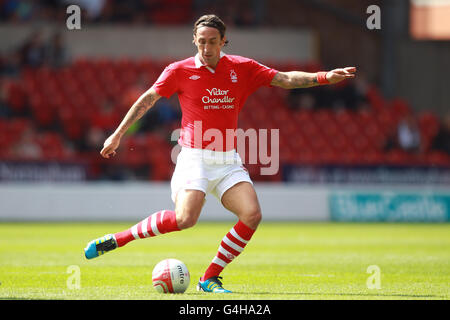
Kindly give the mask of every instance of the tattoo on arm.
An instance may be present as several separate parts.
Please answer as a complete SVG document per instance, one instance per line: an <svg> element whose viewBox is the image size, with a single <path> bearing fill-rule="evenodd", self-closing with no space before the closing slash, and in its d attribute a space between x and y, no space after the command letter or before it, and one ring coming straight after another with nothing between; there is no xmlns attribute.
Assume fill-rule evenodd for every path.
<svg viewBox="0 0 450 320"><path fill-rule="evenodd" d="M310 73L299 71L293 71L289 72L278 72L273 79L271 84L274 86L278 86L287 89L302 88L306 88L316 86L320 84L317 81L317 77L316 73Z"/></svg>
<svg viewBox="0 0 450 320"><path fill-rule="evenodd" d="M160 97L154 90L150 89L138 98L138 99L133 105L125 116L118 128L116 132L122 135L129 129L129 127L142 117L156 102Z"/></svg>

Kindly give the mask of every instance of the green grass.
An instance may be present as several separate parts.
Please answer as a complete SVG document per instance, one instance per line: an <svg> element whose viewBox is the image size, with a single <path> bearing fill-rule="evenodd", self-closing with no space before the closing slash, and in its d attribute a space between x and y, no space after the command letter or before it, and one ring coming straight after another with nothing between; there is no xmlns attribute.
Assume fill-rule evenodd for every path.
<svg viewBox="0 0 450 320"><path fill-rule="evenodd" d="M332 223L275 223L263 222L243 253L223 271L224 287L235 292L231 295L214 295L196 292L195 284L215 254L221 239L233 223L199 223L194 228L149 239L134 241L122 248L90 261L84 259L83 248L88 241L104 234L123 230L134 223L0 223L0 299L217 299L296 299L449 299L450 286L450 224L354 224ZM151 286L151 273L154 266L160 260L173 257L184 261L191 272L191 283L186 293L175 295L158 294ZM366 283L368 276L367 267L375 264L381 269L381 289L368 289ZM80 267L81 289L69 289L66 282L71 275L67 271L72 264Z"/></svg>

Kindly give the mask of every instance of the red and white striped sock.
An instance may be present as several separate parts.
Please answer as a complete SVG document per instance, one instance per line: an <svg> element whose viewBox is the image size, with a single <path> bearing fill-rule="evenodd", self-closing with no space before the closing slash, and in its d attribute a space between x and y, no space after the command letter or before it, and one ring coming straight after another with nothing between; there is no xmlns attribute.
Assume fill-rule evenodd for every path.
<svg viewBox="0 0 450 320"><path fill-rule="evenodd" d="M214 276L219 276L223 269L236 257L242 252L255 231L249 227L239 220L237 224L228 232L222 240L218 250L217 254L214 258L201 279L203 281L210 278Z"/></svg>
<svg viewBox="0 0 450 320"><path fill-rule="evenodd" d="M153 237L162 234L179 230L176 220L176 216L175 211L163 210L155 213L128 229L124 231L120 232L114 234L118 247L121 247L125 245L129 242L133 240L141 239L149 237Z"/></svg>

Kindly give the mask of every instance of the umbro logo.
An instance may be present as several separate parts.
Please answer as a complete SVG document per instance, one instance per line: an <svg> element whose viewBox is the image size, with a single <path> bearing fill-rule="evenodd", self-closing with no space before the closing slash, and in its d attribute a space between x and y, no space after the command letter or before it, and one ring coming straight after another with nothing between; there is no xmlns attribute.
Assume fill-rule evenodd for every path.
<svg viewBox="0 0 450 320"><path fill-rule="evenodd" d="M201 77L197 75L191 75L193 76L189 77L189 79L193 80L197 80Z"/></svg>

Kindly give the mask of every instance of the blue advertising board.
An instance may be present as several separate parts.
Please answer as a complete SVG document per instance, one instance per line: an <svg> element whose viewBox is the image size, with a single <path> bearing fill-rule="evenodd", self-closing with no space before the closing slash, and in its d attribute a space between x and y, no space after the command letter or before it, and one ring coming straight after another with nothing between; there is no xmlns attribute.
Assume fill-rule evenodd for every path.
<svg viewBox="0 0 450 320"><path fill-rule="evenodd" d="M330 220L335 221L388 222L445 222L449 221L450 211L450 193L424 192L417 191L413 192L383 191L374 192L344 191L338 191L329 193L329 198Z"/></svg>

